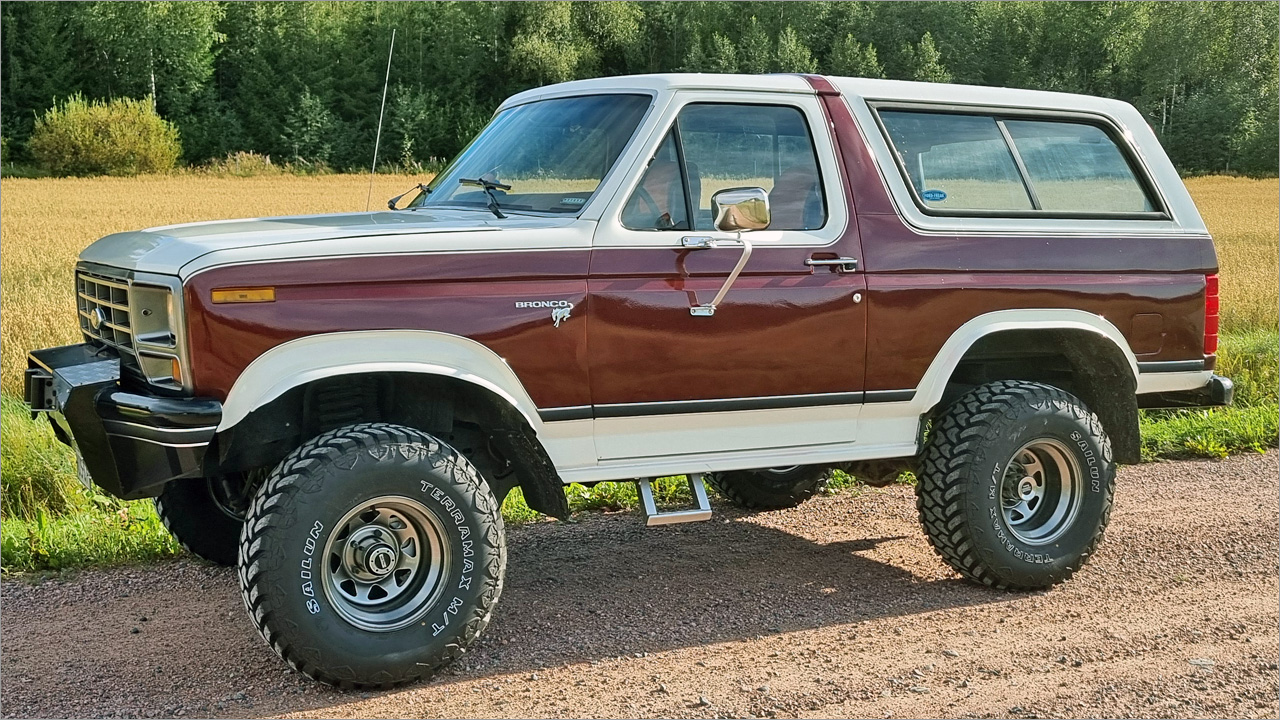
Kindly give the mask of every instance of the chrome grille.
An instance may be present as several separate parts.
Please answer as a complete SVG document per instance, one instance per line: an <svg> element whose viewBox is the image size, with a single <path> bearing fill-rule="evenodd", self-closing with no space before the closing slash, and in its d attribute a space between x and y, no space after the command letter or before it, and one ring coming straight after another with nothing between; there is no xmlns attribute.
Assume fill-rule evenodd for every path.
<svg viewBox="0 0 1280 720"><path fill-rule="evenodd" d="M129 287L126 281L81 271L76 274L77 305L82 332L91 340L97 340L122 352L135 353L134 338L129 311Z"/></svg>

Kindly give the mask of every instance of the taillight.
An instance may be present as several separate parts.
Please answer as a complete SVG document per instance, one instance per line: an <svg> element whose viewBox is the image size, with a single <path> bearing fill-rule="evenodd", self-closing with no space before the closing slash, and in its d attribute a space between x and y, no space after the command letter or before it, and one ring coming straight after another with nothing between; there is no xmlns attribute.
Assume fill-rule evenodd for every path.
<svg viewBox="0 0 1280 720"><path fill-rule="evenodd" d="M1206 275L1204 339L1204 352L1206 356L1216 354L1218 346L1219 320L1219 279L1217 274Z"/></svg>

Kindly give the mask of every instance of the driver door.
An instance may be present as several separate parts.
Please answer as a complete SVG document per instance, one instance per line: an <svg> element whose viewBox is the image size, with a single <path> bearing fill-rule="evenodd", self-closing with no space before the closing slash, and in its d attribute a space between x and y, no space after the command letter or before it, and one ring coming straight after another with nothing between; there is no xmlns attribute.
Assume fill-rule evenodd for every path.
<svg viewBox="0 0 1280 720"><path fill-rule="evenodd" d="M669 106L662 128L631 185L621 190L594 237L589 282L588 360L597 450L601 462L851 443L862 398L866 325L863 276L853 267L811 263L860 256L856 233L845 232L853 224L827 127L816 97L716 93L685 94ZM716 191L735 187L761 187L771 199L770 227L741 236L754 247L749 259L713 314L692 314L691 308L710 304L744 254L735 234L713 228L711 200Z"/></svg>

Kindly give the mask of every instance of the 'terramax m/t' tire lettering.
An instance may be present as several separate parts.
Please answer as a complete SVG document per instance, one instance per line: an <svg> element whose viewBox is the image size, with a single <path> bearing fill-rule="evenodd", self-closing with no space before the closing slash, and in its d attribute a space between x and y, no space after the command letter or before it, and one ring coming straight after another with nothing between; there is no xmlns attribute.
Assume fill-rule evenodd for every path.
<svg viewBox="0 0 1280 720"><path fill-rule="evenodd" d="M314 438L284 458L255 496L240 542L239 577L247 609L263 637L292 667L315 679L342 688L389 687L427 677L469 648L487 624L501 591L506 557L504 528L498 504L488 486L469 461L450 446L420 431L390 424L374 423L348 426Z"/></svg>
<svg viewBox="0 0 1280 720"><path fill-rule="evenodd" d="M1097 418L1077 397L1045 384L1017 381L1000 381L981 386L958 399L935 423L921 459L917 488L917 510L934 550L957 572L980 584L1003 589L1037 589L1063 582L1084 565L1102 538L1111 512L1115 475L1110 444Z"/></svg>

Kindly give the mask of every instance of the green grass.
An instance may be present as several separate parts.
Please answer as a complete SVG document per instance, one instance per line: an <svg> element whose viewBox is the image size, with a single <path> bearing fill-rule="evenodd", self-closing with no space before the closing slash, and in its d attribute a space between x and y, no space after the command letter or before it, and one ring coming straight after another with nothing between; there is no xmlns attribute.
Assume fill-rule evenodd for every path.
<svg viewBox="0 0 1280 720"><path fill-rule="evenodd" d="M128 503L110 502L85 508L60 516L53 516L38 508L33 520L6 519L0 526L0 563L5 573L57 571L87 566L104 566L139 563L177 556L182 551L158 519L150 500Z"/></svg>
<svg viewBox="0 0 1280 720"><path fill-rule="evenodd" d="M1271 447L1276 447L1278 405L1261 404L1250 407L1182 411L1154 418L1146 414L1140 421L1143 445L1142 450L1144 460L1202 458L1219 458L1242 452L1262 452Z"/></svg>
<svg viewBox="0 0 1280 720"><path fill-rule="evenodd" d="M36 509L41 508L55 515L62 515L85 507L84 497L77 480L74 456L54 435L46 418L32 420L24 404L15 398L4 396L0 398L0 516L5 519L34 520Z"/></svg>
<svg viewBox="0 0 1280 720"><path fill-rule="evenodd" d="M1143 460L1225 457L1233 453L1253 451L1260 452L1277 445L1277 436L1280 432L1280 336L1275 330L1255 330L1222 337L1216 372L1231 379L1235 385L1235 399L1232 407L1208 409L1145 411L1140 420Z"/></svg>
<svg viewBox="0 0 1280 720"><path fill-rule="evenodd" d="M155 515L151 501L125 503L85 491L76 480L74 455L54 437L45 418L31 419L22 402L7 396L0 398L0 517L0 568L6 573L57 571L76 567L139 563L178 555L181 551ZM1224 335L1217 369L1236 383L1236 402L1233 407L1208 410L1148 411L1141 416L1144 460L1220 457L1239 452L1260 452L1277 445L1280 421L1280 337L1274 329ZM630 512L640 504L633 482L570 485L566 491L572 512ZM655 496L660 506L684 505L691 499L683 477L668 477L654 482ZM527 506L518 488L506 498L502 511L507 524L521 524L545 519ZM848 474L837 472L829 484L828 492L858 492L862 485Z"/></svg>

